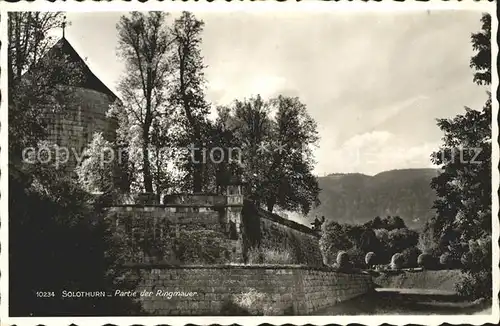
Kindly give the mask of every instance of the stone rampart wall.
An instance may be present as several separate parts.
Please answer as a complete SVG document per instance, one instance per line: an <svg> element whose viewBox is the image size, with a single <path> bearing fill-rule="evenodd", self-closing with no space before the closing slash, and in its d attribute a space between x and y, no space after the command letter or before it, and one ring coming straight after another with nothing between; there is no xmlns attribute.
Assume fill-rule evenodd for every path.
<svg viewBox="0 0 500 326"><path fill-rule="evenodd" d="M251 313L255 314L278 315L290 314L299 315L309 315L340 302L359 296L371 290L373 286L370 275L364 274L347 274L324 268L311 268L293 265L285 266L274 265L258 266L232 265L200 266L179 266L144 265L134 267L134 272L129 274L137 277L136 297L145 313L153 315L226 315L234 313L241 314ZM235 310L236 306L243 311Z"/></svg>
<svg viewBox="0 0 500 326"><path fill-rule="evenodd" d="M242 212L243 252L246 253L251 247L259 247L265 250L270 249L287 251L292 255L293 263L309 265L310 266L323 266L323 261L319 245L319 234L306 226L270 213L257 208L251 203L246 201Z"/></svg>

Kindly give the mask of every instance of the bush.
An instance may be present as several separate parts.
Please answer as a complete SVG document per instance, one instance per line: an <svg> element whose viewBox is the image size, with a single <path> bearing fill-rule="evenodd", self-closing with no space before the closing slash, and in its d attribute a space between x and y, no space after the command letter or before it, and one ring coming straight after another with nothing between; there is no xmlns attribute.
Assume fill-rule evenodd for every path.
<svg viewBox="0 0 500 326"><path fill-rule="evenodd" d="M423 230L420 232L417 246L420 251L430 254L436 253L440 251L439 246L440 239L436 234L435 225L436 223L434 219L430 219L432 220L427 221L425 225Z"/></svg>
<svg viewBox="0 0 500 326"><path fill-rule="evenodd" d="M391 259L391 263L390 265L392 270L401 269L403 266L403 256L399 253L397 253L393 255Z"/></svg>
<svg viewBox="0 0 500 326"><path fill-rule="evenodd" d="M452 266L452 258L450 253L448 252L446 252L442 254L439 259L440 265L442 265L442 267L449 268Z"/></svg>
<svg viewBox="0 0 500 326"><path fill-rule="evenodd" d="M365 262L368 267L370 267L374 265L376 260L376 256L374 252L368 252L365 257Z"/></svg>
<svg viewBox="0 0 500 326"><path fill-rule="evenodd" d="M448 251L450 255L451 263L454 267L460 267L460 263L461 259L462 256L469 251L469 246L467 242L465 242L457 240L450 243L447 247Z"/></svg>
<svg viewBox="0 0 500 326"><path fill-rule="evenodd" d="M347 255L350 263L351 263L353 267L360 268L364 268L365 264L364 260L365 256L363 252L359 248L355 247L348 249L347 251Z"/></svg>
<svg viewBox="0 0 500 326"><path fill-rule="evenodd" d="M387 248L390 254L398 253L402 253L405 249L417 246L418 240L418 234L416 231L407 229L399 228L401 229L395 229L389 232L388 237L389 235L388 244L387 242L388 247Z"/></svg>
<svg viewBox="0 0 500 326"><path fill-rule="evenodd" d="M492 265L492 249L491 236L487 236L476 240L471 240L468 245L469 249L462 257L462 262L464 270L465 271L479 272L486 269L490 269Z"/></svg>
<svg viewBox="0 0 500 326"><path fill-rule="evenodd" d="M490 299L492 295L492 247L491 236L487 236L476 240L469 241L469 251L463 255L461 260L463 265L462 271L465 272L463 279L456 285L457 292L462 295L475 299L483 297L483 298Z"/></svg>
<svg viewBox="0 0 500 326"><path fill-rule="evenodd" d="M455 286L456 291L459 295L467 297L469 299L473 300L481 298L488 298L488 299L492 297L492 274L491 270L485 270L474 273L468 271L462 275L461 279Z"/></svg>
<svg viewBox="0 0 500 326"><path fill-rule="evenodd" d="M335 260L334 262L331 255L326 255L322 254L323 262L323 264L327 266L331 266L335 265Z"/></svg>
<svg viewBox="0 0 500 326"><path fill-rule="evenodd" d="M421 253L423 254L419 255L417 261L419 266L425 269L428 269L433 267L433 258L430 254L426 253Z"/></svg>
<svg viewBox="0 0 500 326"><path fill-rule="evenodd" d="M140 307L131 300L120 298L105 300L98 298L88 298L84 300L68 300L59 296L46 301L33 295L34 289L46 289L57 293L69 288L85 290L98 289L105 291L113 291L117 288L125 290L133 289L137 282L130 279L136 272L119 268L126 259L119 248L114 245L115 240L108 230L105 214L91 204L94 199L79 188L77 184L62 175L47 172L46 178L40 179L37 171L29 175L29 184L24 183L25 173L16 169L12 176L9 170L9 230L10 238L9 249L10 287L16 290L11 292L9 303L10 312L15 316L42 315L121 315L140 314ZM40 278L40 266L44 266L44 276Z"/></svg>
<svg viewBox="0 0 500 326"><path fill-rule="evenodd" d="M463 267L466 267L471 265L473 260L472 254L470 252L466 252L461 256L460 261Z"/></svg>
<svg viewBox="0 0 500 326"><path fill-rule="evenodd" d="M337 254L337 258L336 262L338 267L341 268L345 268L349 267L350 262L349 259L349 255L344 251L339 251Z"/></svg>
<svg viewBox="0 0 500 326"><path fill-rule="evenodd" d="M347 231L347 226L335 222L331 222L326 225L319 241L319 244L322 255L324 258L324 264L329 265L336 257L337 253L341 250L345 250L349 249L352 245L348 238Z"/></svg>
<svg viewBox="0 0 500 326"><path fill-rule="evenodd" d="M412 247L405 249L401 254L403 258L403 267L406 268L412 268L417 267L417 263L418 257L419 256L421 252L420 251L417 247Z"/></svg>

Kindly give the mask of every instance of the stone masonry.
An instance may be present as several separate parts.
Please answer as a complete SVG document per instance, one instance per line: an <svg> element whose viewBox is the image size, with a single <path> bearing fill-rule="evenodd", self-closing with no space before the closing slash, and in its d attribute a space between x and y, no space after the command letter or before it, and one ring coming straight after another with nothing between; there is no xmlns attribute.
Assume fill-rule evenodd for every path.
<svg viewBox="0 0 500 326"><path fill-rule="evenodd" d="M145 313L152 315L219 315L224 314L223 306L236 300L238 296L252 291L262 295L260 301L253 303L253 309L262 310L264 314L276 315L290 314L299 315L309 315L342 301L348 300L371 290L373 286L370 275L364 274L349 274L341 273L325 268L313 268L294 265L271 265L267 266L245 265L184 266L175 267L147 265L133 267L139 273L130 273L130 275L139 275L140 278L136 297ZM148 292L149 296L139 296Z"/></svg>
<svg viewBox="0 0 500 326"><path fill-rule="evenodd" d="M154 233L168 237L178 237L181 230L212 230L223 236L221 240L230 253L232 262L241 262L243 258L242 251L241 214L243 203L243 197L239 187L228 187L226 195L210 194L179 194L164 197L164 204L140 205L121 205L108 208L108 216L113 218L113 226L124 226L128 231L135 228L154 229Z"/></svg>

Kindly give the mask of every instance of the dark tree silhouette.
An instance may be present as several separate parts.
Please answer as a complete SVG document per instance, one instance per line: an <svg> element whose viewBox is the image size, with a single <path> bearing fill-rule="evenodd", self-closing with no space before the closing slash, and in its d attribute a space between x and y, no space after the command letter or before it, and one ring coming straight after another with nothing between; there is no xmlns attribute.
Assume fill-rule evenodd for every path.
<svg viewBox="0 0 500 326"><path fill-rule="evenodd" d="M481 31L472 34L471 38L473 49L478 52L471 58L470 65L475 71L473 81L480 85L491 85L491 46L490 42L491 38L491 16L488 14L483 14L481 20L482 24Z"/></svg>
<svg viewBox="0 0 500 326"><path fill-rule="evenodd" d="M491 184L492 128L491 93L488 92L488 99L482 110L474 110L466 107L466 112L451 119L438 119L438 125L444 133L443 144L440 149L432 154L432 161L436 164L442 166L442 173L432 180L431 185L439 198L435 201L436 217L430 221L440 240L440 245L449 248L457 248L468 247L469 252L478 247L474 255L477 259L475 264L463 264L467 275L463 283L458 285L459 292L473 296L482 296L491 297L491 240L492 222L491 197L492 193ZM474 71L473 81L479 85L491 85L491 17L486 13L481 18L482 30L471 35L472 48L477 52L471 59L470 64ZM460 242L465 245L457 246L455 242ZM481 259L478 255L485 255L486 259Z"/></svg>

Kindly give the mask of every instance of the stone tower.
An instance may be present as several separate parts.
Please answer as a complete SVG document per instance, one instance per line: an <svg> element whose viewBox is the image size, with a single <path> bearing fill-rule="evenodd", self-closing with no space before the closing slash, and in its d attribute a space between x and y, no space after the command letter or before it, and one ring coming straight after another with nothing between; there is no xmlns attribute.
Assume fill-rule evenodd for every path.
<svg viewBox="0 0 500 326"><path fill-rule="evenodd" d="M49 134L48 140L52 143L68 148L70 152L69 161L61 167L69 173L72 173L77 164L73 151L81 155L82 151L92 139L94 133L101 132L107 140L113 140L117 125L116 121L105 117L110 105L119 99L107 86L94 75L88 66L64 36L49 50L58 56L63 55L67 61L78 66L81 71L81 77L74 85L60 85L69 89L69 100L65 103L66 107L62 112L53 113L48 111L46 116Z"/></svg>

